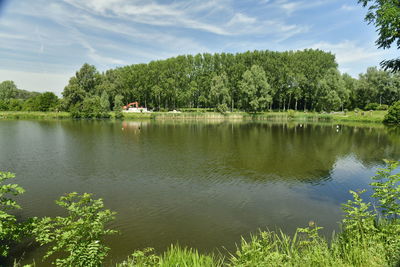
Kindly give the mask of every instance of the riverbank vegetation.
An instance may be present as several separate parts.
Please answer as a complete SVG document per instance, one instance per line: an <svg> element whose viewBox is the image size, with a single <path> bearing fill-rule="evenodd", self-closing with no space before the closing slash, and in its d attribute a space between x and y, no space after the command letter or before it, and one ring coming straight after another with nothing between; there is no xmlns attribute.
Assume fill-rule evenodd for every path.
<svg viewBox="0 0 400 267"><path fill-rule="evenodd" d="M123 98L124 103L138 101L145 107L160 111L188 108L207 108L222 112L236 110L251 112L257 112L271 110L289 110L329 111L361 109L385 109L399 98L400 76L370 67L365 74L361 74L358 79L339 73L334 55L318 50L305 50L284 52L260 51L232 54L200 54L193 56L189 55L151 62L147 64L136 64L99 73L94 66L84 64L64 89L63 96L65 109L80 107L86 97L101 96L105 90L113 107L113 100L117 95Z"/></svg>
<svg viewBox="0 0 400 267"><path fill-rule="evenodd" d="M392 105L389 109L387 113L384 118L384 122L386 123L395 124L400 124L400 101L398 101Z"/></svg>
<svg viewBox="0 0 400 267"><path fill-rule="evenodd" d="M208 109L193 109L188 111L177 113L160 112L144 113L123 113L120 111L109 112L100 118L108 118L130 120L168 120L172 119L177 120L235 120L280 121L328 122L366 122L381 123L384 119L386 111L363 111L359 110L348 112L324 113L295 111L291 110L284 112L269 112L249 113L237 111L233 112L227 112L223 114L219 112L213 112ZM66 112L39 112L17 111L0 111L0 119L72 119L72 113ZM81 118L86 118L82 114Z"/></svg>
<svg viewBox="0 0 400 267"><path fill-rule="evenodd" d="M386 161L388 167L379 169L371 184L373 203L364 201L362 197L366 190L350 191L353 199L342 205L344 214L341 224L342 231L333 235L330 241L319 234L320 227L314 222L310 222L307 228L298 228L295 234L290 236L282 232L262 231L248 239L243 238L236 252L224 257L220 255L203 255L193 249L171 246L164 254L157 254L151 249L140 250L136 251L124 261L115 265L120 267L141 266L316 266L398 266L400 262L400 198L400 173L396 173L400 163ZM42 245L48 245L45 259L57 266L102 266L109 250L103 241L104 236L116 233L106 225L116 216L113 212L105 208L102 199L93 199L91 194L79 195L75 193L68 194L60 198L56 203L66 209L66 216L34 218L20 223L10 211L21 208L12 197L24 193L23 189L16 184L9 184L7 180L15 177L13 174L0 172L1 220L0 236L2 256L6 257L11 247L20 241L28 238Z"/></svg>
<svg viewBox="0 0 400 267"><path fill-rule="evenodd" d="M120 110L122 104L137 101L146 108L156 111L163 111L199 108L208 109L222 113L229 111L255 112L296 110L322 112L341 111L358 109L365 110L385 110L400 98L400 75L375 68L370 68L356 79L346 74L340 74L334 55L318 50L305 50L283 52L257 51L233 54L228 53L187 55L151 62L147 64L137 64L109 70L103 73L98 72L95 66L84 64L68 82L59 100L53 93L32 93L17 89L13 81L5 81L0 84L0 110L7 111L68 111L75 117L92 117L103 118L111 110Z"/></svg>

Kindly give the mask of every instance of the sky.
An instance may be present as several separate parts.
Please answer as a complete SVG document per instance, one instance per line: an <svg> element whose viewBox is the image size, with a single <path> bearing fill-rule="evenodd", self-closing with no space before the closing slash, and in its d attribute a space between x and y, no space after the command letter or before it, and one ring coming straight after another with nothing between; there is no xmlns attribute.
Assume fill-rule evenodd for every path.
<svg viewBox="0 0 400 267"><path fill-rule="evenodd" d="M85 62L95 65L99 71L126 65L148 62L184 54L232 52L233 53L257 50L271 50L275 51L300 50L308 48L319 49L334 53L341 72L346 72L356 77L370 66L377 66L382 59L398 57L394 49L387 50L377 49L375 45L377 34L373 25L368 25L364 20L366 10L357 4L357 0L194 0L23 0L0 0L0 81L13 80L20 89L43 92L52 91L60 95L70 78Z"/></svg>

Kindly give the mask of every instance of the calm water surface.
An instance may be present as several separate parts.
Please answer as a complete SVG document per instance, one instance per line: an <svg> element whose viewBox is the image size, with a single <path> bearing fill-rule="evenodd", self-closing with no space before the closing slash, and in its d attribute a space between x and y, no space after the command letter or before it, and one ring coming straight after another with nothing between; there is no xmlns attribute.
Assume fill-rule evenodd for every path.
<svg viewBox="0 0 400 267"><path fill-rule="evenodd" d="M165 250L172 242L196 248L202 251L228 250L233 251L241 236L246 236L260 228L281 229L291 234L297 226L306 226L311 219L324 228L324 233L328 234L337 229L341 216L340 204L349 198L348 190L366 188L377 167L381 166L383 158L400 159L400 131L379 125L349 126L326 124L219 122L164 122L54 121L11 121L0 121L0 169L17 173L17 182L25 188L26 192L19 200L24 209L17 214L23 218L34 216L53 216L62 214L62 210L54 204L54 200L66 192L90 192L104 199L106 206L119 214L111 226L122 233L106 240L112 249L110 259L121 261L135 249L154 247L160 252ZM26 263L35 258L39 266L46 266L40 260L43 250L32 245L25 255ZM14 251L15 256L20 255L20 251Z"/></svg>

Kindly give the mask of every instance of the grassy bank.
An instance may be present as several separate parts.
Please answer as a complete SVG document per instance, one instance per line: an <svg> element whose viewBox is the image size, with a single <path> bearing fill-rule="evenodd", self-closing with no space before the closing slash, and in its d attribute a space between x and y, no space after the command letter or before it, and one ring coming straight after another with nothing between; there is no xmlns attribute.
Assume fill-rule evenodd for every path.
<svg viewBox="0 0 400 267"><path fill-rule="evenodd" d="M17 111L0 111L0 119L39 119L43 120L48 119L66 119L71 118L71 117L70 113L66 112L37 112Z"/></svg>
<svg viewBox="0 0 400 267"><path fill-rule="evenodd" d="M149 119L160 120L249 120L272 121L310 121L314 122L323 121L328 122L363 122L382 123L386 111L375 111L357 112L337 113L325 114L308 112L310 113L290 111L288 112L267 112L254 114L243 112L235 112L223 114L215 112L192 112L172 113L164 112L142 113L124 113L124 119L127 120ZM0 114L0 119L64 119L71 118L70 114L66 112L31 112L15 111L11 112L3 111ZM114 113L111 111L111 117L114 118Z"/></svg>
<svg viewBox="0 0 400 267"><path fill-rule="evenodd" d="M253 236L249 241L243 240L235 253L227 257L211 254L202 254L193 249L181 248L178 246L171 246L168 251L160 255L155 254L152 250L137 251L120 264L116 264L116 267L173 266L192 266L199 267L204 266L208 267L215 266L217 267L268 266L340 266L344 267L351 266L398 266L399 262L399 258L396 254L398 246L398 242L386 236L375 237L369 234L363 237L356 233L349 231L344 232L337 236L330 242L318 235L316 226L311 226L307 228L299 228L295 235L292 237L281 232L277 233L269 231L262 231L258 234ZM397 243L397 244L388 251L388 242ZM400 224L398 223L390 227L398 227ZM397 230L397 238L400 237Z"/></svg>
<svg viewBox="0 0 400 267"><path fill-rule="evenodd" d="M253 117L260 120L274 120L287 121L291 120L296 121L317 121L346 122L344 121L353 122L365 122L382 123L386 111L351 112L343 113L315 113L311 112L309 113L289 111L287 112L271 112L259 114L254 115Z"/></svg>
<svg viewBox="0 0 400 267"><path fill-rule="evenodd" d="M223 114L215 112L193 112L171 113L164 112L144 113L124 113L124 119L133 119L146 118L162 120L169 119L173 119L180 120L178 119L191 120L201 119L212 120L214 119L219 120L255 120L278 121L338 121L368 122L381 123L387 111L353 112L325 114L309 112L311 113L288 111L290 112L268 112L252 114L253 113L239 112L235 112Z"/></svg>

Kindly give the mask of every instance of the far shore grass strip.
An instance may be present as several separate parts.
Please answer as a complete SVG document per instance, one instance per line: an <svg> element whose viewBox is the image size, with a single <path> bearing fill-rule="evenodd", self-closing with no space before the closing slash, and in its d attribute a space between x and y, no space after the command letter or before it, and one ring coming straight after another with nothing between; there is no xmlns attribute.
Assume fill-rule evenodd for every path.
<svg viewBox="0 0 400 267"><path fill-rule="evenodd" d="M294 111L286 111L284 112L269 112L257 113L235 112L228 112L224 114L213 112L183 112L179 113L163 112L139 113L123 113L125 120L147 119L164 120L178 120L182 119L205 120L238 120L283 121L321 121L344 122L361 122L382 123L386 111L368 111L327 113L321 113ZM0 111L0 119L71 119L70 113L66 112L36 112L14 111ZM114 113L111 112L112 118L114 118Z"/></svg>

